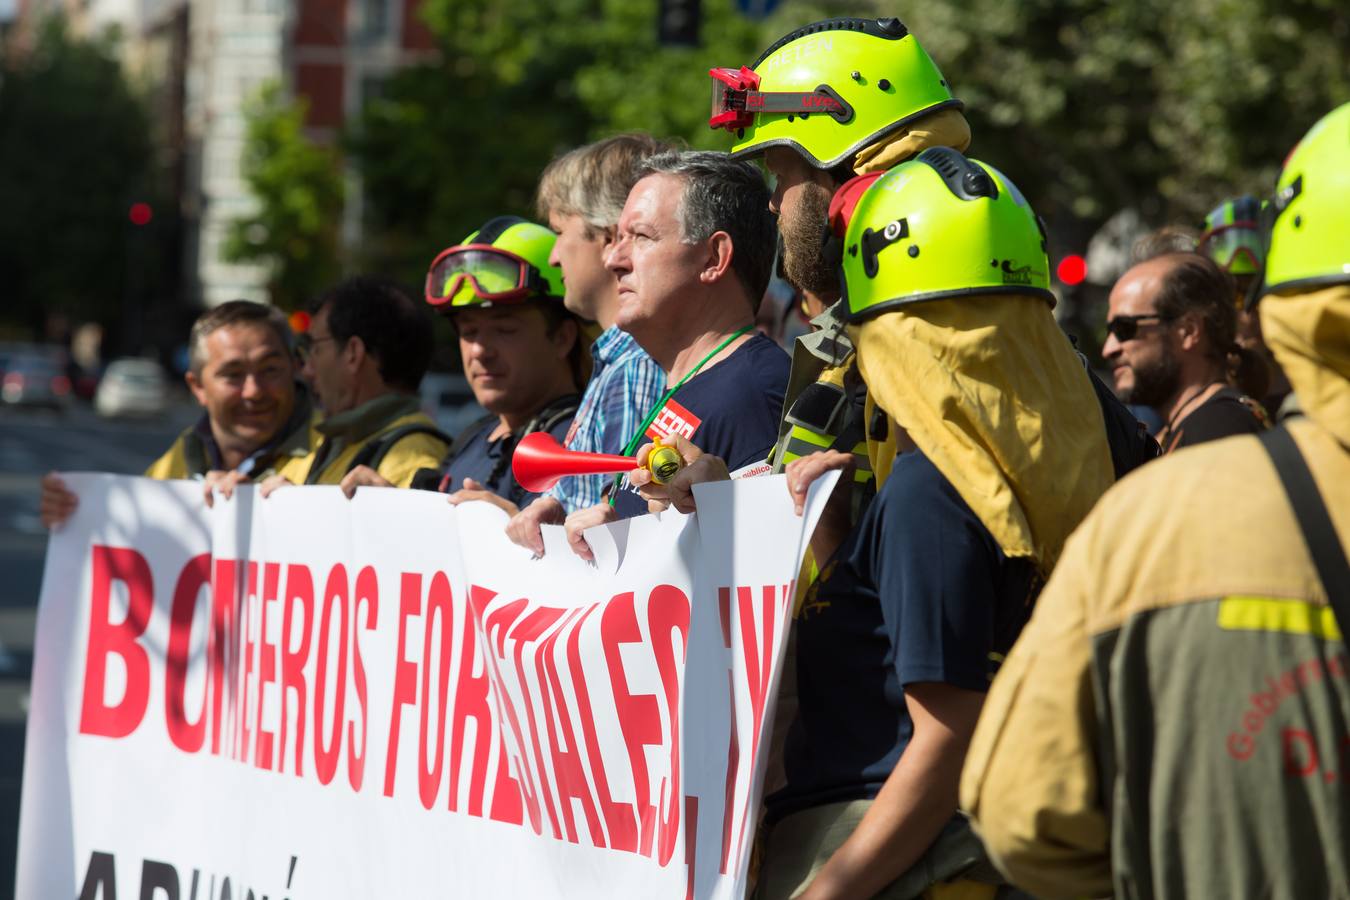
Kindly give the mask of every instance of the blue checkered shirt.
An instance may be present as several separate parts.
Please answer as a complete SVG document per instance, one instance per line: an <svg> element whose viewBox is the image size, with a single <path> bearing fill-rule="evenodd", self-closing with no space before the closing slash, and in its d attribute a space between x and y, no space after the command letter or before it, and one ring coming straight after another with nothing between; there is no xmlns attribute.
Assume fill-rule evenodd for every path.
<svg viewBox="0 0 1350 900"><path fill-rule="evenodd" d="M594 341L591 348L594 364L592 376L585 389L567 447L575 451L621 454L649 411L661 398L665 384L665 373L628 333L612 325ZM613 477L608 475L566 476L545 494L560 501L569 513L601 502L603 488Z"/></svg>

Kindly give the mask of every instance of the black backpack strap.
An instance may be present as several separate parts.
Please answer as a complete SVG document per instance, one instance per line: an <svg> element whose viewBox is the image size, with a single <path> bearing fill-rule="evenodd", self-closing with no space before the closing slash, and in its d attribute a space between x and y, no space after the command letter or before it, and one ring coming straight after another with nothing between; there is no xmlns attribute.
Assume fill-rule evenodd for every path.
<svg viewBox="0 0 1350 900"><path fill-rule="evenodd" d="M582 395L572 394L557 398L544 407L527 425L525 430L520 436L539 431L550 431L564 420L574 417L580 405Z"/></svg>
<svg viewBox="0 0 1350 900"><path fill-rule="evenodd" d="M390 430L367 442L355 456L347 468L348 473L362 464L377 470L385 457L404 438L417 434L425 434L441 441L450 447L452 439L430 424L420 423L411 423Z"/></svg>
<svg viewBox="0 0 1350 900"><path fill-rule="evenodd" d="M449 445L444 459L447 463L454 458L471 442L477 438L484 429L499 421L497 414L488 413L471 423L461 431Z"/></svg>
<svg viewBox="0 0 1350 900"><path fill-rule="evenodd" d="M1344 638L1350 635L1350 563L1308 466L1287 428L1281 427L1260 433L1259 438L1270 457L1291 505L1312 559Z"/></svg>

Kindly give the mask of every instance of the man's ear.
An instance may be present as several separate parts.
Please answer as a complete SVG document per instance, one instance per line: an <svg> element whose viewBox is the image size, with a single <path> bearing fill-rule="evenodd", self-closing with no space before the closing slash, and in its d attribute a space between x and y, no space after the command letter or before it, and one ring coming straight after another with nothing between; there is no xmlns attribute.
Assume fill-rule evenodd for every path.
<svg viewBox="0 0 1350 900"><path fill-rule="evenodd" d="M341 351L343 361L347 368L354 372L360 369L364 360L370 358L373 364L375 362L364 342L360 337L353 335L344 344Z"/></svg>
<svg viewBox="0 0 1350 900"><path fill-rule="evenodd" d="M724 231L715 231L707 241L708 250L705 260L704 268L700 273L700 279L703 283L710 284L715 283L730 273L734 252L733 242L729 234Z"/></svg>
<svg viewBox="0 0 1350 900"><path fill-rule="evenodd" d="M549 338L553 344L558 359L566 359L576 342L580 340L580 333L577 320L569 316L559 323Z"/></svg>
<svg viewBox="0 0 1350 900"><path fill-rule="evenodd" d="M1203 336L1203 323L1200 316L1193 312L1188 312L1178 318L1176 326L1178 339L1181 349L1189 351L1198 348Z"/></svg>
<svg viewBox="0 0 1350 900"><path fill-rule="evenodd" d="M190 370L184 374L185 383L199 405L206 407L204 388L197 373Z"/></svg>

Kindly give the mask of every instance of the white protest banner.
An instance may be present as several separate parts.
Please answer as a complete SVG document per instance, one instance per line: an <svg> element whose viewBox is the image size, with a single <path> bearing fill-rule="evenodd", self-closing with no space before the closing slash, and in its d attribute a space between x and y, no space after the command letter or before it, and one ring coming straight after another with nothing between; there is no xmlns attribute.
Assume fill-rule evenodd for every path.
<svg viewBox="0 0 1350 900"><path fill-rule="evenodd" d="M548 553L540 560L505 540L503 512L480 502L452 508L439 494L362 488L350 502L335 488L285 488L264 501L248 488L206 510L197 484L75 474L79 511L51 540L39 611L20 829L17 896L150 900L491 897L740 897L743 892L798 564L832 478L818 483L805 517L796 517L781 476L700 485L697 516L646 516L590 532L598 564L583 563L566 548L560 529L547 529Z"/></svg>

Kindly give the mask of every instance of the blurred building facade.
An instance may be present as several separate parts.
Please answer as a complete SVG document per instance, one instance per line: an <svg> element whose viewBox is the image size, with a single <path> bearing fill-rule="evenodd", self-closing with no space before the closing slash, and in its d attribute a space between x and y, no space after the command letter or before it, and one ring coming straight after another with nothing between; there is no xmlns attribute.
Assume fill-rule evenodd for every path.
<svg viewBox="0 0 1350 900"><path fill-rule="evenodd" d="M317 143L337 144L344 126L397 68L435 55L433 39L416 14L420 0L0 0L0 21L8 17L7 43L19 52L30 45L42 18L53 13L64 14L74 35L92 37L114 28L119 34L123 63L148 100L160 166L176 209L163 211L178 220L174 245L182 306L212 306L231 299L267 300L267 271L259 265L225 263L221 254L230 222L252 212L255 202L240 174L245 135L244 103L267 81L280 80L287 92L307 102L307 132ZM361 238L361 190L351 174L342 231L345 244L353 247Z"/></svg>

